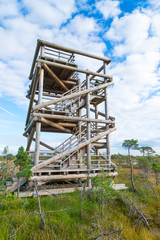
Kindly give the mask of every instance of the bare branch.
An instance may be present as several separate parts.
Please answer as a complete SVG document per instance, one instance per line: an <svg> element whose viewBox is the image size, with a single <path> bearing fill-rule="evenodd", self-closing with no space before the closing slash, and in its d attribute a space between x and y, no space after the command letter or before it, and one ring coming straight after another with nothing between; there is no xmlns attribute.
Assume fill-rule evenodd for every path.
<svg viewBox="0 0 160 240"><path fill-rule="evenodd" d="M67 209L59 209L61 210L48 211L42 212L44 213L32 212L28 213L28 214L25 219L23 223L16 229L14 235L11 236L11 238L17 237L16 236L16 234L19 229L23 227L23 226L26 222L27 218L31 215L35 215L33 214L38 215L42 215L43 213L43 215L47 213L59 212L69 210Z"/></svg>
<svg viewBox="0 0 160 240"><path fill-rule="evenodd" d="M106 236L110 236L116 233L121 233L122 231L120 228L119 230L115 230L111 232L105 233L102 234L94 238L95 239L100 239L102 237Z"/></svg>

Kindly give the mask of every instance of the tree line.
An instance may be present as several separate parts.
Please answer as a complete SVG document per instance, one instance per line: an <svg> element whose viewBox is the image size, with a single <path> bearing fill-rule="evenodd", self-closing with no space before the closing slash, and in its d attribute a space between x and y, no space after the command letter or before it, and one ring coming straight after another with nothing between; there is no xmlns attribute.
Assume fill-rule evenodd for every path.
<svg viewBox="0 0 160 240"><path fill-rule="evenodd" d="M160 166L160 162L158 161L150 162L149 159L150 159L149 157L156 153L150 146L139 146L138 142L139 141L134 139L130 139L128 140L124 140L123 144L122 142L122 148L123 146L126 150L127 148L129 160L131 172L131 177L132 189L134 193L136 190L134 182L133 173L133 164L131 154L131 150L139 150L143 155L143 157L141 157L140 162L143 168L146 179L149 181L148 176L149 171L151 170L155 173L156 183L158 186L159 182Z"/></svg>

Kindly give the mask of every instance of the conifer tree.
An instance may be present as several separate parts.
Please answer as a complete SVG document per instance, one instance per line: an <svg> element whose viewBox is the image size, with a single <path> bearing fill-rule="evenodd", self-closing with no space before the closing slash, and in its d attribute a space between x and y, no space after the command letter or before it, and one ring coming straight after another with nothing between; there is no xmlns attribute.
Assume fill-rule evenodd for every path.
<svg viewBox="0 0 160 240"><path fill-rule="evenodd" d="M16 175L18 178L18 184L17 195L19 198L19 194L20 182L20 177L29 177L27 178L31 177L32 173L31 169L32 165L31 167L32 160L29 157L27 153L28 152L25 152L23 147L21 146L18 150L18 152L16 156L16 160L15 158L14 162L17 167L19 167L19 170Z"/></svg>

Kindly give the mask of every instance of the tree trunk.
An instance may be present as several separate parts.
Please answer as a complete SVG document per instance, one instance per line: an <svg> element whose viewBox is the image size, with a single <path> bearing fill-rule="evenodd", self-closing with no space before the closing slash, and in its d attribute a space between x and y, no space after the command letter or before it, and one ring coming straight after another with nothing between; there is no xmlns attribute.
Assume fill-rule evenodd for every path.
<svg viewBox="0 0 160 240"><path fill-rule="evenodd" d="M159 184L159 172L155 172L156 185L158 186Z"/></svg>
<svg viewBox="0 0 160 240"><path fill-rule="evenodd" d="M101 194L102 199L101 210L101 215L103 219L104 213L104 196L103 187L102 190L102 196Z"/></svg>
<svg viewBox="0 0 160 240"><path fill-rule="evenodd" d="M18 176L17 189L17 196L19 199L20 186L20 178Z"/></svg>
<svg viewBox="0 0 160 240"><path fill-rule="evenodd" d="M133 178L133 167L131 158L130 153L130 149L128 149L128 153L130 162L131 172L131 179L132 187L132 191L135 192L136 191Z"/></svg>
<svg viewBox="0 0 160 240"><path fill-rule="evenodd" d="M79 181L79 187L81 187L80 194L81 201L80 199L81 203L80 216L80 217L82 221L83 209L83 195L82 182L80 178Z"/></svg>
<svg viewBox="0 0 160 240"><path fill-rule="evenodd" d="M36 194L38 202L39 211L41 219L42 227L43 230L45 230L45 221L44 216L41 210L40 200L38 192L37 181L34 182L36 193Z"/></svg>
<svg viewBox="0 0 160 240"><path fill-rule="evenodd" d="M142 152L143 150L143 158L145 156L145 152L143 148Z"/></svg>

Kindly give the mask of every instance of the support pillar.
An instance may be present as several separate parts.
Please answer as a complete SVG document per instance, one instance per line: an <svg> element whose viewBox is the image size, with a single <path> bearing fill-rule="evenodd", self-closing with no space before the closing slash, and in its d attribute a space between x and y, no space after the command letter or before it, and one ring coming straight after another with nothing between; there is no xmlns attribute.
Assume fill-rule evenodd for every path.
<svg viewBox="0 0 160 240"><path fill-rule="evenodd" d="M36 129L34 128L36 127L32 128L31 132L30 132L28 137L26 151L29 152L30 150L30 149L34 135Z"/></svg>
<svg viewBox="0 0 160 240"><path fill-rule="evenodd" d="M34 165L38 165L39 161L40 140L41 123L40 121L38 122L36 122L36 133L35 148L34 164ZM44 69L41 68L40 72L39 83L38 101L38 104L41 104L42 103L43 89L44 73Z"/></svg>
<svg viewBox="0 0 160 240"><path fill-rule="evenodd" d="M79 164L78 167L79 168L83 167L82 166L82 157L80 157L80 149L77 153L78 163ZM81 133L82 130L81 127L82 122L80 121L78 121L78 128L80 139L81 142L81 136L82 138ZM78 117L81 117L82 110L79 108L78 109ZM80 79L79 78L78 83L80 87L81 83ZM79 103L80 105L80 100ZM80 92L80 89L79 90Z"/></svg>
<svg viewBox="0 0 160 240"><path fill-rule="evenodd" d="M110 150L110 138L108 134L106 137L106 152L109 165L110 168L111 165ZM108 97L107 88L103 89L105 90L105 119L108 120L109 120L108 105ZM103 64L104 72L105 75L107 73L106 69L107 71L107 65L105 61ZM107 123L106 125L106 130L110 129L109 128L109 126ZM104 77L104 81L106 82L106 80Z"/></svg>
<svg viewBox="0 0 160 240"><path fill-rule="evenodd" d="M87 147L87 165L88 175L88 179L89 189L91 189L91 180L89 176L90 175L91 167L91 154L90 152L91 148L91 144L88 144ZM86 112L87 118L90 118L90 93L88 93L86 97ZM91 128L90 124L91 126L90 122L87 122L87 140L89 140L91 136ZM89 76L90 75L86 74L86 88L89 89L90 87L90 81Z"/></svg>
<svg viewBox="0 0 160 240"><path fill-rule="evenodd" d="M98 105L95 105L95 119L98 119ZM97 159L97 163L98 169L100 167L100 163L99 158ZM96 155L98 156L99 154L99 150L96 146ZM96 123L96 131L98 128L98 123Z"/></svg>

